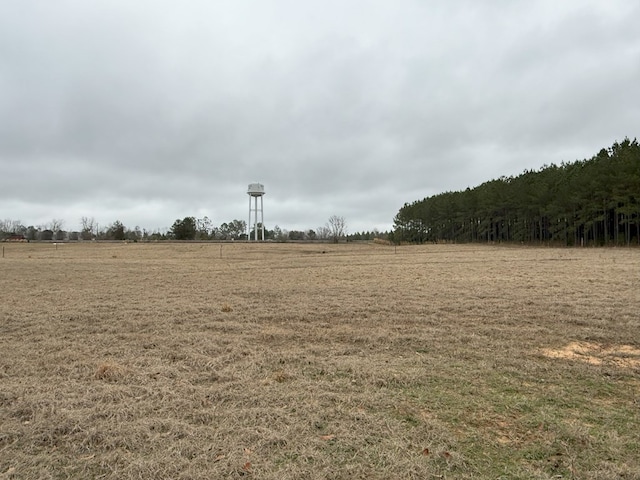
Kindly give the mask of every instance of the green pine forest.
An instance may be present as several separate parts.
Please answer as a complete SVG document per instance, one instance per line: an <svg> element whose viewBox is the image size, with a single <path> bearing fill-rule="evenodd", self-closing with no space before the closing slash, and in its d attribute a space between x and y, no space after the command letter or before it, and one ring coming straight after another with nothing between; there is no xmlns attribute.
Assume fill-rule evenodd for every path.
<svg viewBox="0 0 640 480"><path fill-rule="evenodd" d="M640 245L640 146L637 141L627 139L613 144L611 148L602 150L591 159L557 165L543 166L539 171L526 171L515 177L502 177L462 191L443 193L405 204L394 218L393 241L397 243L452 242L507 242L532 244L539 243L566 245Z"/></svg>

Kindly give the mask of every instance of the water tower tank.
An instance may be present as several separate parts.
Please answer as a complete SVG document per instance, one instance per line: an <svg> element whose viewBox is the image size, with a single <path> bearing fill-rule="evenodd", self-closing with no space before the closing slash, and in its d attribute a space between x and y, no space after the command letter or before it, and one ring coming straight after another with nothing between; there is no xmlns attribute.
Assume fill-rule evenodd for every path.
<svg viewBox="0 0 640 480"><path fill-rule="evenodd" d="M261 196L265 194L264 187L265 186L259 183L252 183L250 184L249 184L247 193L251 196L255 196L256 197Z"/></svg>

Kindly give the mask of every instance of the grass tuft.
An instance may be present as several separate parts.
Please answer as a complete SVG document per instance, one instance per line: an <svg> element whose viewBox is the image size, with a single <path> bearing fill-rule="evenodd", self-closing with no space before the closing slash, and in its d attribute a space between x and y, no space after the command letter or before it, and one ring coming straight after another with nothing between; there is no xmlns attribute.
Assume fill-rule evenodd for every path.
<svg viewBox="0 0 640 480"><path fill-rule="evenodd" d="M122 379L125 375L128 370L124 367L118 364L110 362L103 362L98 365L94 374L94 378L99 380L112 381L116 381Z"/></svg>
<svg viewBox="0 0 640 480"><path fill-rule="evenodd" d="M231 312L233 311L232 307L227 303L226 303L222 305L221 311L226 313Z"/></svg>

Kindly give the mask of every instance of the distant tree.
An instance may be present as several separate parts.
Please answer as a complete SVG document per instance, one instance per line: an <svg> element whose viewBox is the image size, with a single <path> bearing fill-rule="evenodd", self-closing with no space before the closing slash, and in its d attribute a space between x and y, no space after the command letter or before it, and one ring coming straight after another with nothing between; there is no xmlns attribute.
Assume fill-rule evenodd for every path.
<svg viewBox="0 0 640 480"><path fill-rule="evenodd" d="M103 228L100 228L98 224L96 224L95 237L97 239L104 240L108 238L107 235L107 229Z"/></svg>
<svg viewBox="0 0 640 480"><path fill-rule="evenodd" d="M40 232L40 239L44 241L52 241L54 237L54 232L50 229L45 229Z"/></svg>
<svg viewBox="0 0 640 480"><path fill-rule="evenodd" d="M229 225L229 232L232 238L237 240L245 238L246 236L247 225L245 221L235 219Z"/></svg>
<svg viewBox="0 0 640 480"><path fill-rule="evenodd" d="M27 240L32 241L36 240L39 232L37 228L33 226L29 226L27 229L26 238Z"/></svg>
<svg viewBox="0 0 640 480"><path fill-rule="evenodd" d="M127 240L136 242L142 239L143 234L139 226L135 226L133 230L125 230L125 239Z"/></svg>
<svg viewBox="0 0 640 480"><path fill-rule="evenodd" d="M50 223L49 224L49 229L54 232L54 234L63 229L64 224L64 220L60 219L52 219Z"/></svg>
<svg viewBox="0 0 640 480"><path fill-rule="evenodd" d="M120 221L116 220L107 230L106 235L107 239L114 240L125 240L125 226Z"/></svg>
<svg viewBox="0 0 640 480"><path fill-rule="evenodd" d="M206 216L201 219L196 219L196 238L200 240L204 240L209 239L214 230L212 224L211 220Z"/></svg>
<svg viewBox="0 0 640 480"><path fill-rule="evenodd" d="M273 234L273 238L275 241L282 242L287 242L289 238L289 232L285 229L283 229L277 225L274 227Z"/></svg>
<svg viewBox="0 0 640 480"><path fill-rule="evenodd" d="M83 240L91 240L94 235L94 230L96 226L94 217L87 217L83 216L81 219L81 230L80 235Z"/></svg>
<svg viewBox="0 0 640 480"><path fill-rule="evenodd" d="M304 240L305 238L305 233L302 231L293 230L289 231L288 236L289 240L295 241Z"/></svg>
<svg viewBox="0 0 640 480"><path fill-rule="evenodd" d="M197 230L197 225L195 217L185 217L183 220L177 219L172 226L169 233L171 237L177 240L194 240L196 236Z"/></svg>
<svg viewBox="0 0 640 480"><path fill-rule="evenodd" d="M340 239L346 235L346 222L343 216L332 215L329 219L326 226L329 231L329 235L331 239L334 243L338 243Z"/></svg>
<svg viewBox="0 0 640 480"><path fill-rule="evenodd" d="M5 220L0 219L0 235L6 234L10 233L11 225L12 220L8 219L3 219Z"/></svg>
<svg viewBox="0 0 640 480"><path fill-rule="evenodd" d="M145 232L146 234L144 238L149 241L153 241L166 240L167 238L167 234L163 232L156 230L152 232Z"/></svg>
<svg viewBox="0 0 640 480"><path fill-rule="evenodd" d="M281 241L281 238L283 234L282 229L278 226L280 225L275 225L274 229L273 230L273 236L272 238L277 241Z"/></svg>
<svg viewBox="0 0 640 480"><path fill-rule="evenodd" d="M217 237L223 240L227 240L231 239L231 236L229 226L230 225L225 222L224 221L216 230L216 237Z"/></svg>
<svg viewBox="0 0 640 480"><path fill-rule="evenodd" d="M316 233L313 229L309 229L306 233L306 238L309 240L315 240L316 238Z"/></svg>
<svg viewBox="0 0 640 480"><path fill-rule="evenodd" d="M316 229L316 238L320 240L325 240L329 239L330 235L330 229L326 226L321 226Z"/></svg>
<svg viewBox="0 0 640 480"><path fill-rule="evenodd" d="M217 232L217 234L221 239L226 240L237 240L242 239L246 237L246 222L239 220L233 220L229 223L225 223L221 224Z"/></svg>
<svg viewBox="0 0 640 480"><path fill-rule="evenodd" d="M0 238L6 238L12 235L26 235L28 229L18 220L4 219L6 220L0 220Z"/></svg>
<svg viewBox="0 0 640 480"><path fill-rule="evenodd" d="M398 241L396 241L396 232L393 231L393 230L388 234L387 238L389 242L396 244L401 243Z"/></svg>

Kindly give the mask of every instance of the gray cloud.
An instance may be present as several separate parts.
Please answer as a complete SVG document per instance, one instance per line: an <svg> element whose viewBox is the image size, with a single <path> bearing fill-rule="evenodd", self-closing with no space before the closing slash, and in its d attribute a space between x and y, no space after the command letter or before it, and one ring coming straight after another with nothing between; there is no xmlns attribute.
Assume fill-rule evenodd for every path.
<svg viewBox="0 0 640 480"><path fill-rule="evenodd" d="M265 184L265 223L291 229L317 228L332 214L345 215L351 231L389 228L401 204L444 191L472 187L487 180L552 163L582 159L626 136L634 137L640 121L640 34L633 23L640 11L636 1L446 2L299 2L280 0L261 2L190 2L182 6L168 1L51 2L28 0L6 4L0 17L0 217L36 224L63 217L71 229L83 214L105 223L120 219L129 227L162 228L187 215L209 216L216 224L247 216L246 184L257 180Z"/></svg>

